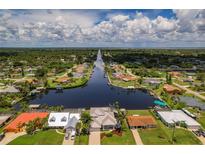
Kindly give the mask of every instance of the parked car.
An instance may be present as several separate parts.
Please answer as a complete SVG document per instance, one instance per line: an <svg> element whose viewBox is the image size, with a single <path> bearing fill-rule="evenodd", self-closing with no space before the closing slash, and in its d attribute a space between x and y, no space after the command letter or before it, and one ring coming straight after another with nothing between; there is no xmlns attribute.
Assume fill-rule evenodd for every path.
<svg viewBox="0 0 205 154"><path fill-rule="evenodd" d="M5 133L1 133L0 136L0 141L5 137Z"/></svg>
<svg viewBox="0 0 205 154"><path fill-rule="evenodd" d="M65 139L68 140L69 138L69 136L70 134L66 132L65 135Z"/></svg>
<svg viewBox="0 0 205 154"><path fill-rule="evenodd" d="M74 131L72 131L71 134L71 140L74 140L75 138L75 136L76 132Z"/></svg>
<svg viewBox="0 0 205 154"><path fill-rule="evenodd" d="M205 131L202 131L202 136L205 137Z"/></svg>
<svg viewBox="0 0 205 154"><path fill-rule="evenodd" d="M201 135L200 131L191 131L197 136L201 136Z"/></svg>

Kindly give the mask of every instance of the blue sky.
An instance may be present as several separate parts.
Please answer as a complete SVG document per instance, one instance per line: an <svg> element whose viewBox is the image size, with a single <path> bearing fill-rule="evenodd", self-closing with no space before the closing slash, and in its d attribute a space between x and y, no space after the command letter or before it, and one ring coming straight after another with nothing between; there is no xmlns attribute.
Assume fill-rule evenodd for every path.
<svg viewBox="0 0 205 154"><path fill-rule="evenodd" d="M0 10L0 47L144 47L205 47L205 10Z"/></svg>

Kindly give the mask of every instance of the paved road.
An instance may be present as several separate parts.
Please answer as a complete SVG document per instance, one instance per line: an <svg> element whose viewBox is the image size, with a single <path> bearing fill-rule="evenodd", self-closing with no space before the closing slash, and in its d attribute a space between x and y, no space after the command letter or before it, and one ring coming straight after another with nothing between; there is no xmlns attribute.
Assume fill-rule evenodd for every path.
<svg viewBox="0 0 205 154"><path fill-rule="evenodd" d="M191 90L183 86L176 83L173 83L174 85L184 90L189 93L194 95L204 100L205 100L205 96L204 96L197 92Z"/></svg>
<svg viewBox="0 0 205 154"><path fill-rule="evenodd" d="M10 132L6 133L4 138L3 139L0 143L0 145L5 145L12 141L13 140L18 137L26 134L26 132L12 133L14 132Z"/></svg>
<svg viewBox="0 0 205 154"><path fill-rule="evenodd" d="M136 144L139 145L143 145L143 143L137 129L131 129L131 131L135 140Z"/></svg>
<svg viewBox="0 0 205 154"><path fill-rule="evenodd" d="M89 139L89 145L100 145L100 131L95 131L97 132L90 132Z"/></svg>

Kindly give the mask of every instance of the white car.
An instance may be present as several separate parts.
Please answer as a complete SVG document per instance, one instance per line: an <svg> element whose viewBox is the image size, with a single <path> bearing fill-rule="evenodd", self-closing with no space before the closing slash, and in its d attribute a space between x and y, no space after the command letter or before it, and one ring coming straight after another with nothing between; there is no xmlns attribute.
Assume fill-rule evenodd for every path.
<svg viewBox="0 0 205 154"><path fill-rule="evenodd" d="M71 135L71 140L74 140L75 138L76 131L72 130L74 131L72 131L70 137Z"/></svg>

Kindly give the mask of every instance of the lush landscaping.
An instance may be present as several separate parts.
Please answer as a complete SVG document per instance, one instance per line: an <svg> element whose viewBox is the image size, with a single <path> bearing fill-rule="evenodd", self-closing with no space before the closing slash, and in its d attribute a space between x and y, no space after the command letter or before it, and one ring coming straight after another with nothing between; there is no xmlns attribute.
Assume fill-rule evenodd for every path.
<svg viewBox="0 0 205 154"><path fill-rule="evenodd" d="M148 129L141 129L138 131L144 144L151 145L165 145L172 144L176 145L178 144L183 145L185 144L190 145L201 144L201 142L195 137L193 133L187 130L180 128L176 128L175 133L174 141L172 143L172 129L165 126L162 122L158 120L157 122L157 126L156 128Z"/></svg>
<svg viewBox="0 0 205 154"><path fill-rule="evenodd" d="M112 70L111 69L107 67L107 71L108 77L112 85L119 87L127 88L130 87L134 87L132 86L137 87L138 83L137 80L133 81L125 81L118 79L114 78L112 75Z"/></svg>
<svg viewBox="0 0 205 154"><path fill-rule="evenodd" d="M8 144L10 145L61 145L63 141L64 137L64 135L56 133L56 131L54 130L48 130L46 131L41 131L37 132L33 135L26 135L19 137L16 139L15 139Z"/></svg>
<svg viewBox="0 0 205 154"><path fill-rule="evenodd" d="M89 136L87 135L79 135L81 136L77 136L76 135L74 144L77 145L88 145L89 140Z"/></svg>
<svg viewBox="0 0 205 154"><path fill-rule="evenodd" d="M187 111L188 110L195 115L197 115L197 121L201 124L204 129L205 129L205 111L200 111L199 109L190 107L187 107Z"/></svg>
<svg viewBox="0 0 205 154"><path fill-rule="evenodd" d="M113 135L108 137L108 136L103 137L103 139L101 139L101 144L104 145L134 145L136 144L133 136L131 131L128 127L126 123L127 122L124 122L122 128L123 128L122 132L122 136L119 136L115 134L111 134Z"/></svg>
<svg viewBox="0 0 205 154"><path fill-rule="evenodd" d="M199 118L197 120L202 126L205 130L205 112L201 112L201 114Z"/></svg>

